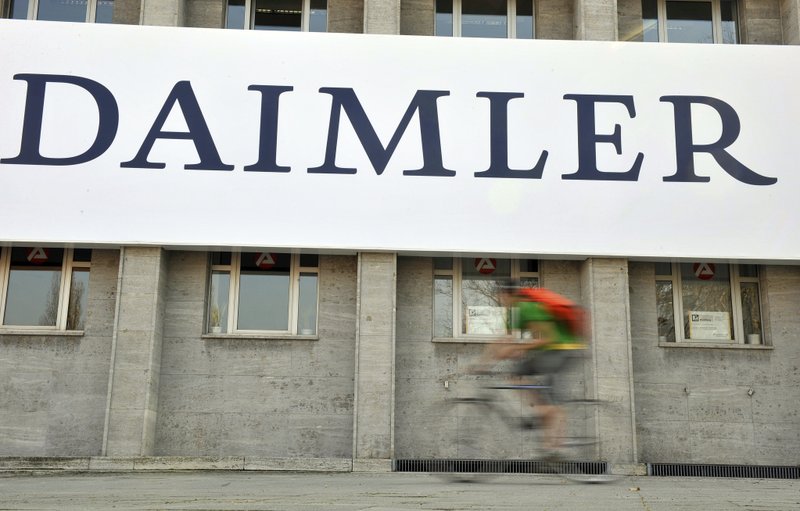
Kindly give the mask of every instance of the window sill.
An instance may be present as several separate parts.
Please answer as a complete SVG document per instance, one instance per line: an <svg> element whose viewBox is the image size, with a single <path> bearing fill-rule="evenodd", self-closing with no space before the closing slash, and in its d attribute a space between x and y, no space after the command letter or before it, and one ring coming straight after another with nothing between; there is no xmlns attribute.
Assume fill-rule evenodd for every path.
<svg viewBox="0 0 800 511"><path fill-rule="evenodd" d="M519 342L519 339L510 337L506 338L500 337L459 337L449 338L435 337L431 339L433 343L454 343L477 344L506 343L514 343Z"/></svg>
<svg viewBox="0 0 800 511"><path fill-rule="evenodd" d="M244 333L207 333L201 335L201 339L215 339L226 340L230 339L239 340L250 340L281 341L285 340L292 341L319 341L319 335L296 335L284 333L270 334Z"/></svg>
<svg viewBox="0 0 800 511"><path fill-rule="evenodd" d="M35 329L18 329L0 328L0 336L35 336L39 337L43 336L68 337L82 337L86 333L82 330L57 330Z"/></svg>
<svg viewBox="0 0 800 511"><path fill-rule="evenodd" d="M723 343L713 343L703 342L688 341L684 342L659 342L658 346L666 348L692 348L715 349L725 349L758 350L774 350L773 346L761 344L757 345L753 344Z"/></svg>

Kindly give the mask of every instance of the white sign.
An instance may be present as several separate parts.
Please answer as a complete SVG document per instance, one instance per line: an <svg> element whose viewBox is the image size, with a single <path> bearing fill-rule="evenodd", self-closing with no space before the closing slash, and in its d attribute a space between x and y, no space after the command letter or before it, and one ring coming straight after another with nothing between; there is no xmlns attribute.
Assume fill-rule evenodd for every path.
<svg viewBox="0 0 800 511"><path fill-rule="evenodd" d="M692 340L731 340L730 321L730 314L726 312L700 311L688 311L689 323L689 338Z"/></svg>
<svg viewBox="0 0 800 511"><path fill-rule="evenodd" d="M507 313L505 307L487 306L468 306L466 309L466 333L480 335L504 335L507 333L506 320Z"/></svg>
<svg viewBox="0 0 800 511"><path fill-rule="evenodd" d="M776 261L800 261L800 173L795 170L797 142L800 138L800 46L698 45L290 33L0 20L0 243L150 244L171 247L311 248L325 250L385 250L412 253L522 254L576 257L607 256ZM686 226L707 229L713 236L687 235Z"/></svg>

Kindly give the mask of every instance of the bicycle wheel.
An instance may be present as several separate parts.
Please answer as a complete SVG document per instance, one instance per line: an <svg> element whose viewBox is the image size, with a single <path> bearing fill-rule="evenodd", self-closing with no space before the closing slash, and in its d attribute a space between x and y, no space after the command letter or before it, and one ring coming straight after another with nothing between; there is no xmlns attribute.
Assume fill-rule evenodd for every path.
<svg viewBox="0 0 800 511"><path fill-rule="evenodd" d="M622 477L612 473L610 464L601 459L600 441L594 434L594 428L593 424L596 407L602 405L602 401L591 399L578 399L569 401L565 405L571 408L569 415L573 421L570 428L570 436L562 439L558 462L554 471L565 479L575 482L590 484L606 483L615 481Z"/></svg>
<svg viewBox="0 0 800 511"><path fill-rule="evenodd" d="M502 432L507 428L492 401L484 398L475 397L473 398L454 398L446 402L447 414L455 418L457 422L457 427L451 450L452 458L443 460L440 464L441 470L437 475L450 482L483 482L507 471L508 462L503 455L508 436Z"/></svg>
<svg viewBox="0 0 800 511"><path fill-rule="evenodd" d="M572 437L564 439L557 459L550 461L554 473L570 481L586 484L598 484L616 481L620 478L611 473L610 466L607 462L598 460L597 455L599 443L595 437Z"/></svg>

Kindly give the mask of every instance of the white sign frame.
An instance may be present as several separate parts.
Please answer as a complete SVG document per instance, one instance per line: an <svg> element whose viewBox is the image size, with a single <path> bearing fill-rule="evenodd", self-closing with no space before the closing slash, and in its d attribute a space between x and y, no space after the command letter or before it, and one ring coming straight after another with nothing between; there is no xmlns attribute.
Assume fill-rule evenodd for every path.
<svg viewBox="0 0 800 511"><path fill-rule="evenodd" d="M797 142L800 138L800 46L696 45L613 42L491 40L350 34L284 33L0 20L0 232L0 244L146 245L203 249L216 247L350 251L373 250L419 253L522 255L537 257L607 257L794 262L800 260L800 217L800 173L795 171ZM112 93L119 110L118 129L110 146L93 160L73 165L20 164L27 96L33 85L21 76L78 76L98 83ZM707 152L692 153L694 182L664 180L677 174L676 137L676 97L713 97L732 108L740 125L736 138L723 152L772 184L753 185L736 178ZM61 159L81 154L97 140L99 113L96 101L77 85L50 82L45 89L40 148L41 154ZM157 138L144 156L165 168L122 168L144 148L148 133L187 132L186 111L170 96L181 82L189 83L222 162L233 167L228 171L186 169L200 159L192 140ZM291 86L279 99L275 158L288 172L249 172L244 169L259 160L262 95L250 86ZM456 173L450 177L403 174L431 164L424 159L419 110L410 109L419 91L445 91L435 101L440 139L428 144L441 149L442 165ZM331 88L352 89L383 148L400 132L383 171L376 169L346 111L337 110ZM547 151L540 178L475 177L503 158L490 152L492 114L506 113L508 167L514 171L533 168ZM692 102L689 110L694 145L715 144L727 129L718 107ZM353 174L308 172L325 163L333 112L339 113L336 166L357 169ZM581 100L593 114L593 127L580 143L578 113ZM587 160L582 155L595 158L598 179L569 179ZM686 225L707 229L714 236L687 236ZM636 167L639 153L643 157L636 181L620 178ZM156 118L165 108L170 113L161 125ZM412 115L401 133L404 112ZM605 98L586 103L587 96Z"/></svg>

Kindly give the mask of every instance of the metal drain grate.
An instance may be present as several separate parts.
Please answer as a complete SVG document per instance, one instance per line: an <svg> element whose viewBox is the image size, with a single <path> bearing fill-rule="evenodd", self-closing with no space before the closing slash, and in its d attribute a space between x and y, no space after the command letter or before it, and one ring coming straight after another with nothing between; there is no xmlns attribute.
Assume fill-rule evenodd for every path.
<svg viewBox="0 0 800 511"><path fill-rule="evenodd" d="M606 472L607 466L606 462L577 462L571 461L551 462L536 460L487 460L465 459L396 459L393 468L397 472L472 473L542 474L551 474L555 472L563 474L602 474Z"/></svg>
<svg viewBox="0 0 800 511"><path fill-rule="evenodd" d="M687 464L647 464L648 475L657 476L702 477L758 478L789 479L800 479L800 466L765 466L731 465Z"/></svg>

